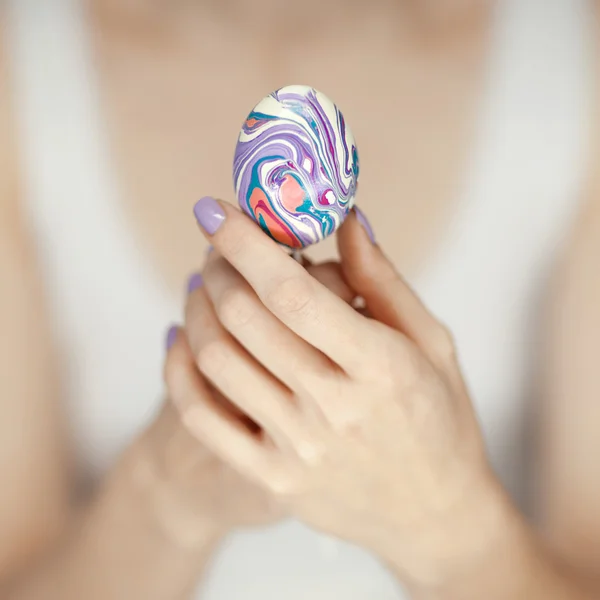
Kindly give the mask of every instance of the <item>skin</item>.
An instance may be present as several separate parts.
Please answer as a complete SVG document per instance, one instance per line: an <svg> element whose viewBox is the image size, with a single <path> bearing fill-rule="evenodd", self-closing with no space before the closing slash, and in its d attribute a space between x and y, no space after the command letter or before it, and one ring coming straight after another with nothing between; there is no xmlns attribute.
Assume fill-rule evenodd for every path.
<svg viewBox="0 0 600 600"><path fill-rule="evenodd" d="M230 198L233 191L231 167L233 151L242 120L265 93L290 83L309 82L338 102L358 142L361 159L360 199L378 231L378 238L403 271L416 269L434 250L456 208L485 71L490 21L488 3L449 0L425 5L420 1L374 0L366 13L363 2L343 0L301 2L302 12L282 0L174 1L166 5L156 0L92 0L91 7L96 59L103 107L123 194L124 208L132 231L176 291L191 271L198 268L197 258L206 246L189 220L189 207L206 189L219 197ZM333 239L310 251L315 260L327 260L336 254ZM369 87L385 89L375 110ZM404 164L411 166L391 182L388 174ZM312 16L322 15L322 27ZM389 202L391 198L420 200ZM172 207L181 198L181 211ZM399 237L396 223L404 223Z"/></svg>
<svg viewBox="0 0 600 600"><path fill-rule="evenodd" d="M600 510L593 510L600 497L600 476L597 459L600 448L598 429L600 421L600 385L595 374L600 348L598 333L600 329L600 278L598 272L598 258L600 251L600 176L595 168L591 185L592 200L582 212L563 260L556 272L547 318L552 325L548 331L541 369L543 394L545 400L540 454L546 467L541 477L539 497L546 499L540 506L549 541L574 566L600 579Z"/></svg>
<svg viewBox="0 0 600 600"><path fill-rule="evenodd" d="M600 255L600 190L597 181L590 188L589 201L559 274L547 323L549 349L541 374L546 405L543 494L548 548L528 527L490 475L468 397L463 390L447 332L438 326L392 271L386 282L402 286L403 298L439 335L438 341L423 345L389 319L393 316L412 322L413 313L373 295L368 309L381 308L380 320L369 325L410 349L430 378L418 379L419 411L406 411L412 404L404 386L391 403L406 433L404 446L395 448L392 437L376 438L380 415L367 413L353 380L343 382L352 393L352 412L342 425L318 411L316 398L293 408L309 416L289 423L309 445L296 451L269 411L262 414L288 453L267 436L259 436L240 410L214 391L208 396L191 343L197 323L208 321L223 334L215 305L198 304L206 291L190 297L187 326L168 355L167 379L175 367L191 392L178 396L177 411L187 414L183 424L169 401L100 483L88 503L73 505L73 487L56 364L61 360L51 338L31 242L21 210L9 86L0 86L0 268L3 284L0 299L0 453L3 495L0 510L0 592L8 600L102 600L124 593L130 600L183 600L189 596L219 540L234 527L268 522L290 512L330 532L338 532L376 551L412 589L416 598L545 598L587 598L599 566L598 479L588 457L598 454L594 400L599 394L588 364L597 353L599 282L594 257ZM93 4L105 104L133 228L177 287L194 262L194 244L203 245L193 223L172 210L171 198L195 196L199 187L228 194L231 127L266 90L281 84L267 72L254 84L233 69L232 80L242 80L248 97L227 96L223 110L207 128L194 122L199 106L208 111L204 83L219 75L198 53L199 26L210 50L219 46L232 70L241 47L220 42L233 25L214 10L207 21L206 6L182 2L167 20L144 3L105 1ZM374 19L374 30L357 51L367 65L390 54L389 65L399 70L396 92L404 103L397 110L403 132L419 121L446 132L452 150L415 152L409 143L393 162L409 151L422 159L393 192L400 197L420 197L422 202L400 203L407 236L397 236L378 215L390 188L377 170L364 184L364 197L372 198L377 233L397 264L414 266L431 248L453 206L451 202L469 132L468 119L478 87L486 21L469 3L411 3L407 15L419 36L379 28L393 21L386 3ZM359 316L346 305L368 281L355 281L364 252L375 252L350 221L344 235L349 242L342 265L311 266L308 272L341 301L334 303L353 323ZM232 434L295 466L289 474L245 466L204 435L193 413L198 407L234 429ZM415 461L401 475L414 485L386 491L386 465L377 470L380 504L373 513L358 503L348 506L346 493L380 450L392 450ZM356 105L343 107L359 138L374 149L385 141L368 136L368 98L353 97L342 84L330 94L350 98ZM427 499L434 484L439 503L423 505L404 492L399 499L416 520L389 511L390 499L407 490ZM188 89L188 93L157 106L149 102L143 74L155 89ZM221 246L210 266L205 290L214 289L227 251ZM194 164L169 164L164 178L151 166L171 156L194 156ZM344 467L344 487L327 486L327 471L333 463ZM299 78L318 61L301 63L299 47L287 66ZM419 433L426 422L440 432L427 446ZM469 489L470 505L455 513L459 489ZM414 87L417 72L423 87L413 96L402 94L402 82ZM406 552L420 517L418 553ZM435 99L454 99L441 121ZM132 126L126 108L144 105ZM314 499L319 488L327 492L328 507ZM381 378L376 385L379 407L385 398ZM205 154L209 151L221 157L216 170ZM161 140L144 137L155 123ZM257 409L231 397L259 420ZM391 267L381 256L369 255L376 265ZM195 147L196 140L209 138L213 147ZM439 178L422 177L425 168L441 173ZM268 49L255 47L253 57L258 61ZM0 55L0 77L6 80L4 56ZM329 91L329 66L320 76ZM363 13L349 11L357 28ZM359 514L364 527L346 522ZM350 444L353 435L363 438L363 445ZM185 240L175 252L173 238ZM234 499L251 497L253 502L236 503ZM421 102L425 91L433 106ZM462 86L449 86L459 76ZM569 361L560 350L569 347ZM401 237L403 246L390 244Z"/></svg>
<svg viewBox="0 0 600 600"><path fill-rule="evenodd" d="M0 510L0 595L6 600L103 599L125 595L131 599L157 600L187 598L196 586L205 565L221 538L235 526L266 524L281 515L267 497L206 450L182 426L172 406L167 402L152 424L134 441L84 504L74 502L75 483L72 473L67 424L62 408L60 383L55 375L61 358L52 342L35 255L21 208L10 86L1 85L0 90L0 271L3 282L0 297L0 379L0 471L2 475L2 500ZM0 81L8 81L2 34L0 27ZM38 499L44 498L41 512Z"/></svg>
<svg viewBox="0 0 600 600"><path fill-rule="evenodd" d="M92 501L76 515L62 540L48 547L46 557L21 576L7 585L2 597L10 600L65 599L89 598L93 600L123 597L155 600L188 598L197 584L203 569L221 539L234 526L266 524L280 515L280 511L261 490L246 483L233 471L207 451L185 430L171 405L167 403L152 425L131 446L107 476Z"/></svg>
<svg viewBox="0 0 600 600"><path fill-rule="evenodd" d="M206 210L224 216L217 232L204 233L214 247L204 271L204 286L188 296L185 331L179 335L166 360L166 383L187 430L243 475L258 484L291 514L314 527L367 548L392 567L416 599L448 600L473 598L592 599L599 591L588 578L557 561L511 503L488 465L480 432L448 330L430 314L353 215L338 232L342 274L350 289L365 301L368 316L362 314L315 279L262 232L247 216L227 205L200 201ZM211 384L262 427L262 436L246 430L213 402Z"/></svg>
<svg viewBox="0 0 600 600"><path fill-rule="evenodd" d="M219 455L268 490L296 516L318 528L379 552L395 552L425 578L429 577L428 559L440 549L444 554L437 559L441 566L447 549L437 535L423 536L415 546L424 522L450 539L455 536L443 524L465 495L477 498L486 472L483 445L455 363L449 334L426 312L399 277L381 294L393 271L391 265L375 262L380 256L351 218L338 235L345 279L364 300L373 319L366 318L309 276L303 268L283 253L246 218L228 208L225 224L213 240L218 252L212 252L205 270L205 288L191 294L186 312L186 332L191 351L188 361L189 374L196 374L195 387L180 375L177 345L172 349L166 369L168 389L187 427ZM261 440L234 428L228 418L211 409L210 396L196 370L261 426L265 435ZM450 408L453 402L467 405L457 422ZM468 505L459 522L461 528L474 507ZM406 498L408 487L415 498Z"/></svg>

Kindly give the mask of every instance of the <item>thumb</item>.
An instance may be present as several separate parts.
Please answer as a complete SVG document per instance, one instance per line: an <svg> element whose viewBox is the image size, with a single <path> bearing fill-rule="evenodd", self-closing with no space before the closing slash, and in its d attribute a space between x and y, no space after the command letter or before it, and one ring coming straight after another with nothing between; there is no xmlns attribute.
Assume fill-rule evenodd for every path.
<svg viewBox="0 0 600 600"><path fill-rule="evenodd" d="M367 309L374 319L404 334L415 343L430 357L452 351L452 341L447 331L427 309L376 243L371 226L362 211L356 207L339 230L337 239L343 275L349 286L364 299Z"/></svg>

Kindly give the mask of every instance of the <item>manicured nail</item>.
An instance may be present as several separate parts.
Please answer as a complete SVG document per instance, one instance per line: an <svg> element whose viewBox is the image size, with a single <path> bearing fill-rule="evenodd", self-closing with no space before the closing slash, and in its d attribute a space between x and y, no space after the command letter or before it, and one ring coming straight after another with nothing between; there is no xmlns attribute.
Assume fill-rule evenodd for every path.
<svg viewBox="0 0 600 600"><path fill-rule="evenodd" d="M206 251L206 255L208 256L213 252L214 248L212 245L209 245Z"/></svg>
<svg viewBox="0 0 600 600"><path fill-rule="evenodd" d="M202 287L203 283L203 276L199 273L193 273L188 280L187 291L189 295L194 291Z"/></svg>
<svg viewBox="0 0 600 600"><path fill-rule="evenodd" d="M357 219L366 232L372 244L376 244L375 236L372 228L368 220L362 211L355 205L354 209Z"/></svg>
<svg viewBox="0 0 600 600"><path fill-rule="evenodd" d="M177 326L173 325L168 330L165 343L166 345L166 349L169 350L173 345L174 344L177 337L178 331L179 328Z"/></svg>
<svg viewBox="0 0 600 600"><path fill-rule="evenodd" d="M210 235L214 235L224 222L225 218L225 214L219 203L214 198L206 196L200 199L194 206L194 213L199 225Z"/></svg>

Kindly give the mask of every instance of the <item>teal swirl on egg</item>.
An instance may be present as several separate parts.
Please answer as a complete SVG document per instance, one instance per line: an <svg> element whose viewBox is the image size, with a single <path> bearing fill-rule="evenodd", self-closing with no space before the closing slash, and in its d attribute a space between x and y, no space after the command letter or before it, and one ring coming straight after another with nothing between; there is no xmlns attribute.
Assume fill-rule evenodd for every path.
<svg viewBox="0 0 600 600"><path fill-rule="evenodd" d="M308 86L288 86L274 92L262 100L246 118L237 143L234 160L234 184L240 206L275 240L292 248L302 248L320 241L337 230L353 206L355 197L359 172L358 154L353 136L338 108L323 94Z"/></svg>

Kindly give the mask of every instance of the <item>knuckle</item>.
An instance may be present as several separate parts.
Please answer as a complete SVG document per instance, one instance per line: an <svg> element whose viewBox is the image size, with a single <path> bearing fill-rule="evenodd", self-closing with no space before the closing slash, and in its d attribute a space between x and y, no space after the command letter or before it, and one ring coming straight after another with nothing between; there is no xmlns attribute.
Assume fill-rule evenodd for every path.
<svg viewBox="0 0 600 600"><path fill-rule="evenodd" d="M383 368L384 370L381 376L381 380L386 389L396 392L410 389L417 386L422 377L422 370L420 362L420 356L409 348L403 342L395 344L394 350L388 353L390 360L385 361ZM395 360L391 357L395 356Z"/></svg>
<svg viewBox="0 0 600 600"><path fill-rule="evenodd" d="M267 292L265 300L266 305L276 314L287 315L295 315L305 317L314 316L316 307L310 283L302 277L297 276L291 278L285 279L276 284L272 289Z"/></svg>
<svg viewBox="0 0 600 600"><path fill-rule="evenodd" d="M313 441L301 440L297 446L298 455L304 463L311 467L315 467L323 462L325 452L323 447L319 444Z"/></svg>
<svg viewBox="0 0 600 600"><path fill-rule="evenodd" d="M300 463L278 460L270 463L263 473L262 484L271 496L281 505L291 503L298 495L301 491L303 482L305 478L305 471L304 466Z"/></svg>
<svg viewBox="0 0 600 600"><path fill-rule="evenodd" d="M365 365L371 378L381 385L387 388L394 388L406 373L407 367L410 361L409 350L405 341L400 338L395 332L391 332L386 328L382 327L378 335L370 342L372 351L367 353L372 357Z"/></svg>
<svg viewBox="0 0 600 600"><path fill-rule="evenodd" d="M213 378L217 377L226 370L229 362L229 354L227 346L222 340L214 340L202 346L198 352L196 358L196 363L199 370L207 376Z"/></svg>
<svg viewBox="0 0 600 600"><path fill-rule="evenodd" d="M270 492L280 500L288 499L294 496L296 492L296 483L294 478L288 474L279 471L278 473L272 474L267 483Z"/></svg>
<svg viewBox="0 0 600 600"><path fill-rule="evenodd" d="M246 325L254 319L255 309L249 296L245 291L239 288L231 288L223 293L217 304L216 309L219 319L224 326L228 329L237 329Z"/></svg>

